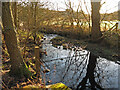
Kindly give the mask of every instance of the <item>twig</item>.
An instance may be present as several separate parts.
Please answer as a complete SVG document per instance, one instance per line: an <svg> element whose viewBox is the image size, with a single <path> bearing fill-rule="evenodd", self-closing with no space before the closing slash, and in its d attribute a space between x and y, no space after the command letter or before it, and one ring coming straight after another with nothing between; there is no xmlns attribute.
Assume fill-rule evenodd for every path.
<svg viewBox="0 0 120 90"><path fill-rule="evenodd" d="M87 54L81 54L83 55L78 55L74 56L74 55L70 57L66 57L62 58L53 59L46 61L43 62L49 62L57 60L61 60L69 58L73 58L73 57L86 55ZM78 61L78 60L77 59L77 61Z"/></svg>
<svg viewBox="0 0 120 90"><path fill-rule="evenodd" d="M2 81L2 83L7 89L8 90L9 90L8 86Z"/></svg>

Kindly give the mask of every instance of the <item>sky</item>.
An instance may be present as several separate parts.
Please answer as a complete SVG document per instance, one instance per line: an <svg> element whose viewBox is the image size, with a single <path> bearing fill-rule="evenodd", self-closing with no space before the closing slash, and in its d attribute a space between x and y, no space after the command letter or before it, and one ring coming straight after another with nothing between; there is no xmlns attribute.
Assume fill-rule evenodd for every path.
<svg viewBox="0 0 120 90"><path fill-rule="evenodd" d="M118 11L118 7L120 11L120 0L101 0L102 8L101 6L100 13L111 13L117 11ZM52 3L50 5L49 3L47 7L50 9L54 10L65 11L67 8L65 4L65 1L67 4L69 0L23 0L21 1L26 1L33 2L38 1L47 2L47 1ZM70 0L71 2L71 4L75 12L77 10L79 3L83 11L87 14L89 13L90 15L91 11L91 6L90 2L91 0ZM10 1L8 0L0 0L1 1ZM20 1L18 0L10 0L13 1ZM92 0L94 1L101 1L99 0ZM118 5L119 2L119 7Z"/></svg>
<svg viewBox="0 0 120 90"><path fill-rule="evenodd" d="M100 13L111 13L115 11L118 11L118 1L120 4L120 0L102 0L101 3L102 4L103 4L101 8ZM87 12L91 13L91 7L90 0L74 0L70 0L71 1L72 8L73 6L75 11L76 11L79 4L80 3L82 7L82 9L85 13L89 13ZM67 8L65 4L66 1L66 4L69 0L48 0L49 1L54 4L53 5L53 6L49 8L52 9L57 10L57 9L61 11L63 11ZM87 7L85 7L85 5L86 3ZM120 10L120 6L119 4L119 8ZM45 0L43 0L45 1L47 0ZM93 0L95 1L97 0ZM85 1L85 3L83 2Z"/></svg>

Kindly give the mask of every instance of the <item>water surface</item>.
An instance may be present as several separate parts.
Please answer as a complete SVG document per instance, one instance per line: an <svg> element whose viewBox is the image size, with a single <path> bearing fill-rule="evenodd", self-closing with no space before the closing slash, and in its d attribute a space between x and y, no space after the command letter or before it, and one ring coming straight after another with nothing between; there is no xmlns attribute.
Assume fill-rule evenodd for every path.
<svg viewBox="0 0 120 90"><path fill-rule="evenodd" d="M48 34L50 35L45 35L46 40L44 40L43 45L43 50L44 48L47 52L47 56L44 56L43 59L46 63L48 67L45 67L50 69L50 72L46 73L45 76L46 84L54 84L57 83L61 82L70 87L75 88L76 88L79 83L85 76L87 71L86 70L88 64L90 52L85 50L77 50L79 51L71 50L68 49L66 50L62 48L64 47L60 46L56 47L58 48L53 47L50 41L53 38L57 36L58 35ZM114 62L113 62L101 57L99 57L98 59L97 57L97 62L95 72L95 81L104 88L118 88L118 69L120 66ZM89 81L87 85L89 86ZM49 83L48 82L48 81L52 81Z"/></svg>

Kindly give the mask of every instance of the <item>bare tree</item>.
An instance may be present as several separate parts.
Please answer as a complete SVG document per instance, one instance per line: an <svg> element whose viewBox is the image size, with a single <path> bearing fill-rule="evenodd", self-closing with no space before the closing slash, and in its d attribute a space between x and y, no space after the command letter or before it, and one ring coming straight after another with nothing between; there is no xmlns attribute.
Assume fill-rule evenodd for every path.
<svg viewBox="0 0 120 90"><path fill-rule="evenodd" d="M102 35L100 28L100 11L99 13L100 9L100 5L101 7L100 2L100 0L99 1L99 2L92 2L92 0L91 0L92 14L92 18L91 16L92 20L92 27L91 36L93 41L99 40L99 39Z"/></svg>

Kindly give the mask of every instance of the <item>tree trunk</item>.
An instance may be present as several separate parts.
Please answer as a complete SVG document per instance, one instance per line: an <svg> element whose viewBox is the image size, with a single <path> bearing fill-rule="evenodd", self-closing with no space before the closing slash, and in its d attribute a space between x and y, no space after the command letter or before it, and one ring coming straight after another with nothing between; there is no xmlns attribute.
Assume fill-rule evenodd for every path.
<svg viewBox="0 0 120 90"><path fill-rule="evenodd" d="M25 66L24 62L17 44L17 39L16 34L14 30L15 30L13 22L13 17L11 12L10 3L8 2L3 2L2 5L2 20L4 29L3 32L5 40L6 45L8 50L9 56L10 54L11 65L10 74L13 76L18 77L20 78L26 76L24 77L28 77L30 74L28 70Z"/></svg>
<svg viewBox="0 0 120 90"><path fill-rule="evenodd" d="M92 27L91 36L93 41L98 40L102 35L100 28L100 11L99 13L100 7L100 2L91 2L92 10ZM93 0L91 0L91 1L92 1Z"/></svg>
<svg viewBox="0 0 120 90"><path fill-rule="evenodd" d="M17 2L12 2L12 8L14 20L15 28L17 28Z"/></svg>
<svg viewBox="0 0 120 90"><path fill-rule="evenodd" d="M36 35L37 37L36 32L36 22L37 10L37 6L38 2L35 2L34 13L34 30L35 32L33 36L34 38L34 42L36 39Z"/></svg>

